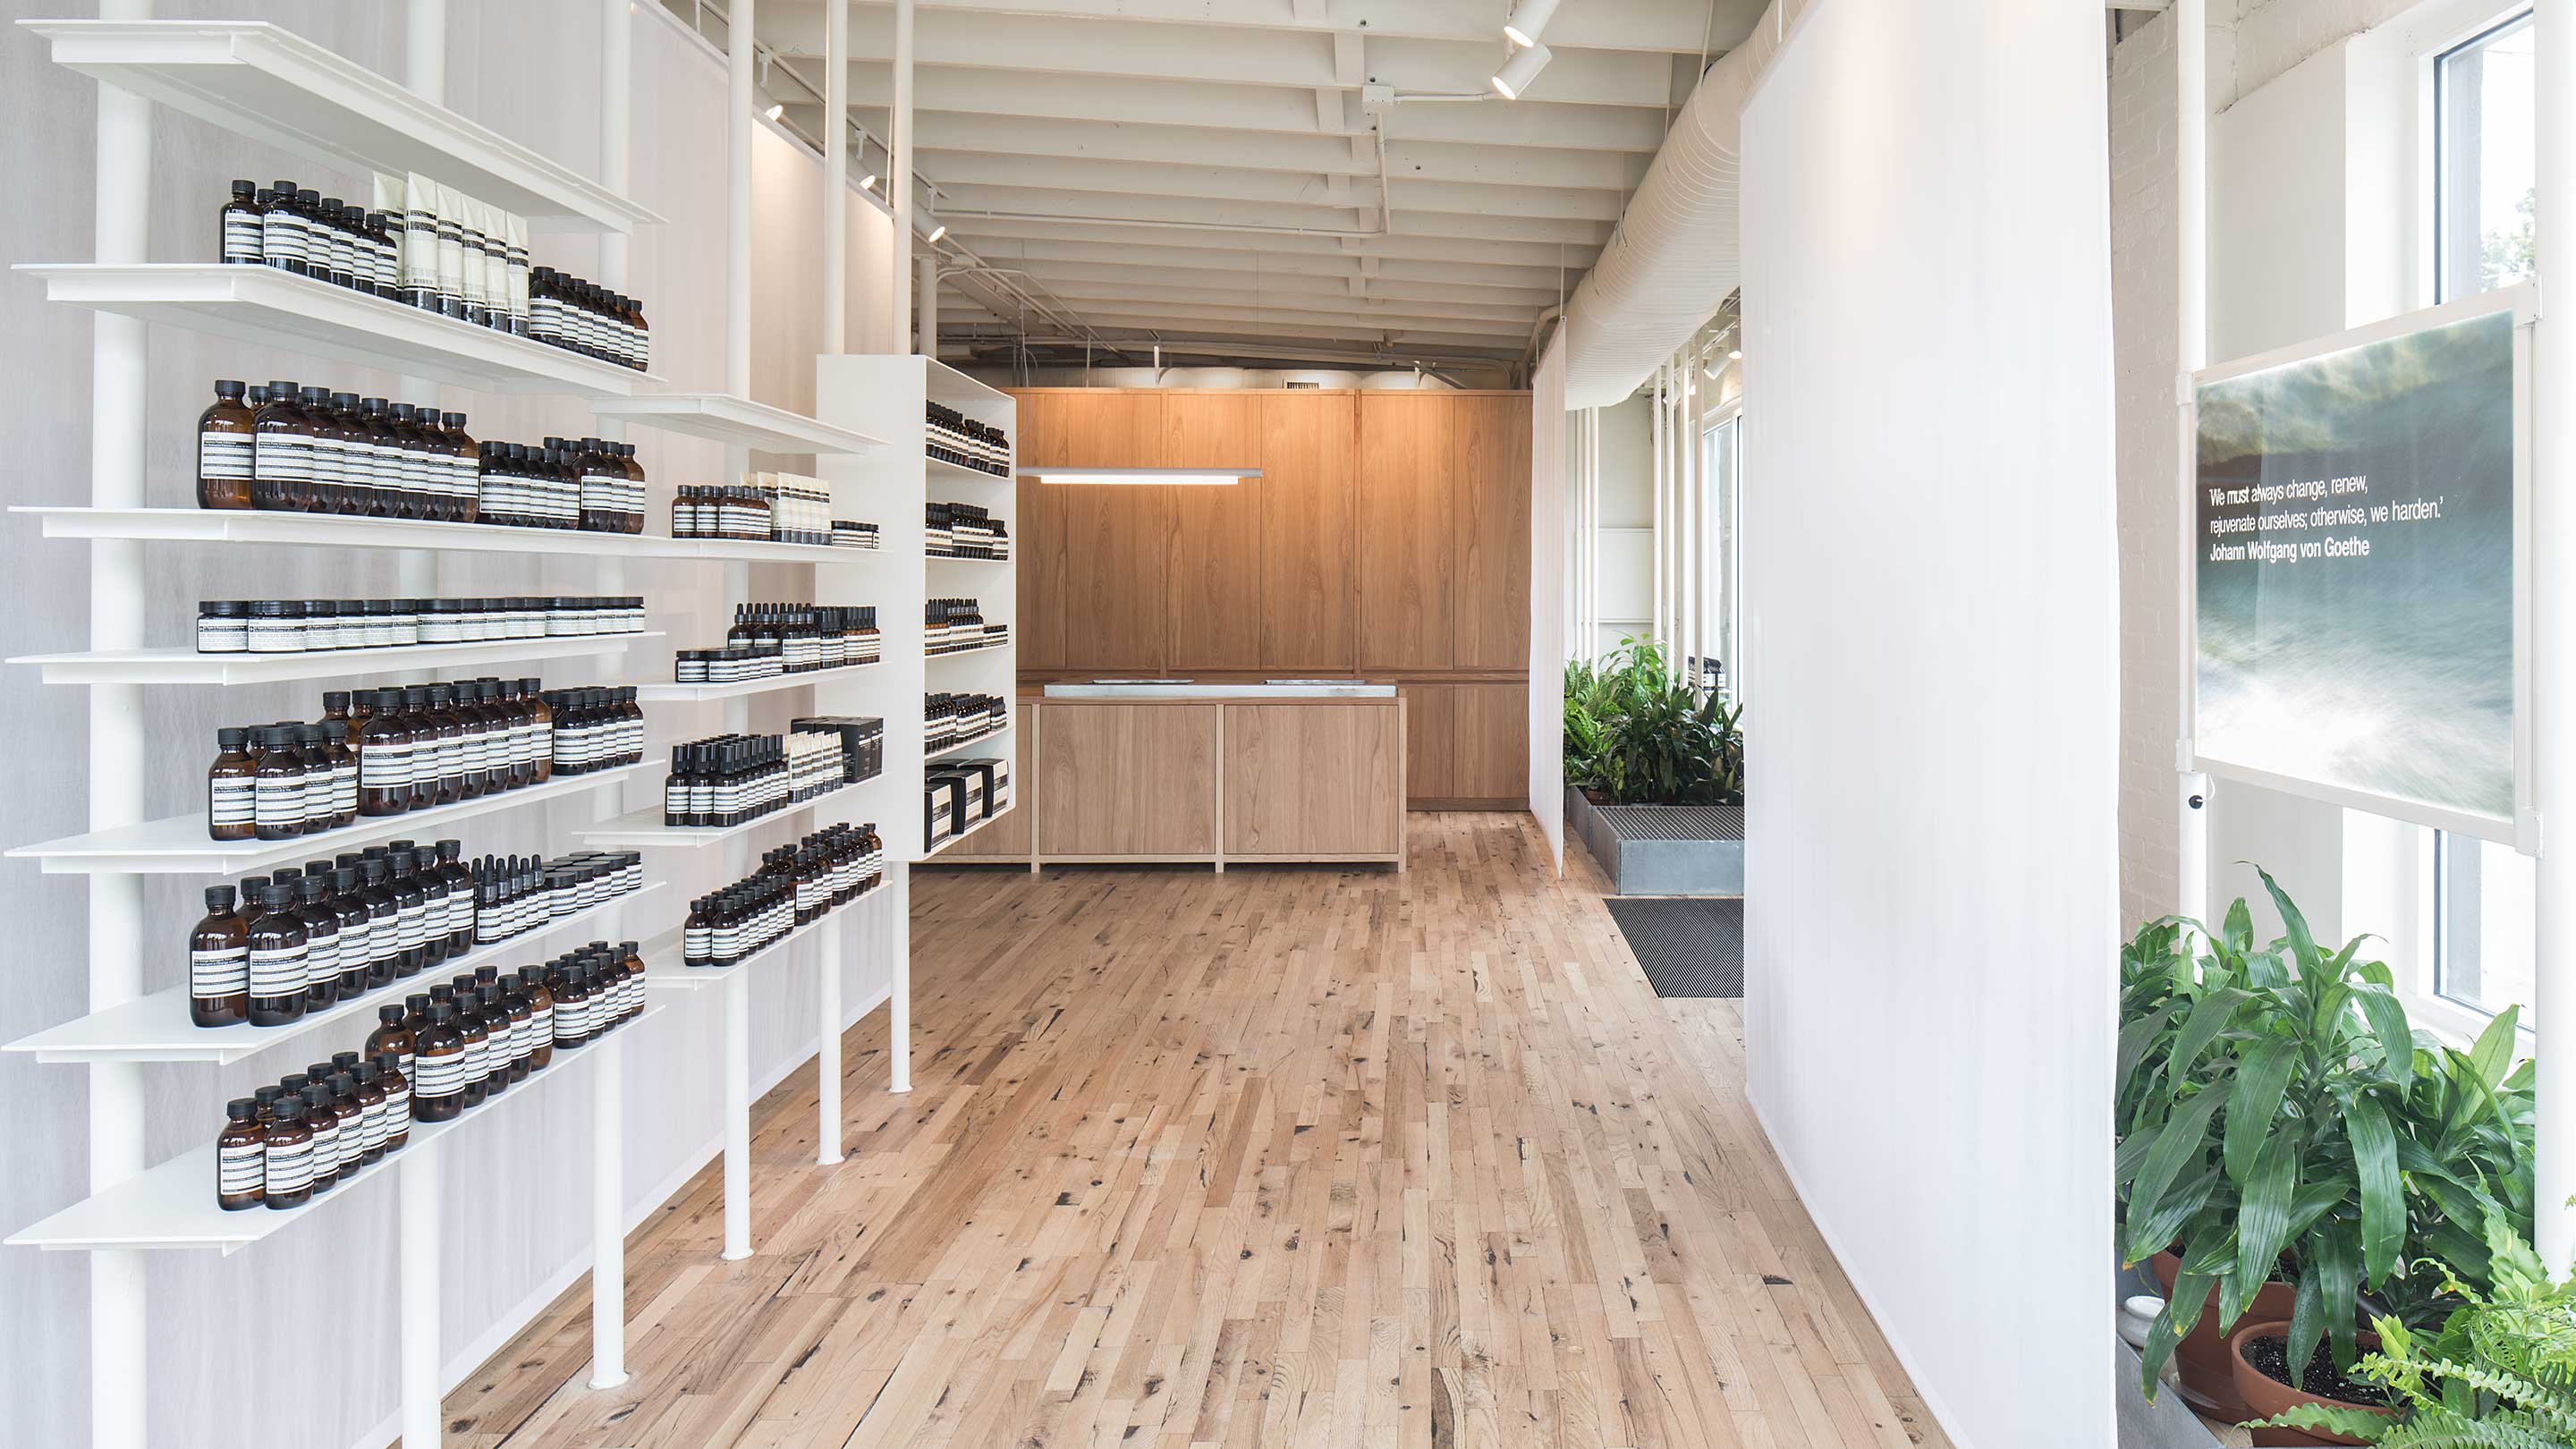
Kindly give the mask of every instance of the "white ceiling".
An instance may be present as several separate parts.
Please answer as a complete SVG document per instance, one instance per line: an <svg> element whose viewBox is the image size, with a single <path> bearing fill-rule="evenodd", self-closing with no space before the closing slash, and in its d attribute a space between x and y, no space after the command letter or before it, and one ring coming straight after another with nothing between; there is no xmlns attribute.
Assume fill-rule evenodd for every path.
<svg viewBox="0 0 2576 1449"><path fill-rule="evenodd" d="M953 349L974 338L1151 344L1175 355L1332 361L1518 360L1537 320L1589 267L1704 63L1742 40L1764 0L1565 0L1543 37L1555 59L1519 102L1402 100L1373 116L1362 89L1488 95L1510 0L922 0L916 15L916 162L956 269L942 293L941 329ZM852 7L850 88L855 121L881 139L890 92L893 7L863 2ZM820 92L825 0L761 0L758 38L804 83ZM797 81L773 76L768 86L804 132L819 135L820 111ZM1381 218L1380 138L1387 182Z"/></svg>

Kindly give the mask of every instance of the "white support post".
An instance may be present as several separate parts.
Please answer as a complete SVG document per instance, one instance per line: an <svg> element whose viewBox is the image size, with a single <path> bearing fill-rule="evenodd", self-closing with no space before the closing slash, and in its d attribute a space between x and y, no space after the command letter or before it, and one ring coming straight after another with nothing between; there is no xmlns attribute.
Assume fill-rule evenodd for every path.
<svg viewBox="0 0 2576 1449"><path fill-rule="evenodd" d="M140 1250L123 1249L90 1254L90 1368L92 1444L99 1449L142 1449L149 1439L146 1356L137 1350L147 1341L146 1270ZM102 312L93 319L91 501L97 507L140 507L146 502L147 328L143 321ZM99 262L148 262L152 166L152 103L132 93L101 83L95 101L94 253ZM94 686L89 696L88 821L95 830L132 824L145 819L146 716L140 686ZM96 1012L133 1000L144 991L143 882L138 875L96 875L88 885L89 1007ZM101 1192L145 1169L145 1103L141 1065L103 1062L89 1067L89 1187ZM91 544L90 642L96 651L138 648L144 644L144 602L148 596L140 541L116 540ZM150 0L100 0L101 19L148 19Z"/></svg>
<svg viewBox="0 0 2576 1449"><path fill-rule="evenodd" d="M904 352L910 335L914 196L914 66L915 0L895 0L895 38L889 130L891 143L887 192L893 207L891 351Z"/></svg>
<svg viewBox="0 0 2576 1449"><path fill-rule="evenodd" d="M886 868L891 946L891 977L889 999L889 1091L904 1094L912 1089L909 1050L911 1015L909 877L909 864L890 860Z"/></svg>
<svg viewBox="0 0 2576 1449"><path fill-rule="evenodd" d="M817 1004L819 1023L817 1063L818 1110L817 1125L817 1165L830 1166L844 1161L842 1134L842 1062L844 938L841 914L837 912L825 916L817 932Z"/></svg>
<svg viewBox="0 0 2576 1449"><path fill-rule="evenodd" d="M593 1352L588 1386L594 1390L609 1390L627 1382L624 1327L623 1176L624 1034L612 1034L595 1049L593 1064L592 1160L593 1258L591 1307Z"/></svg>
<svg viewBox="0 0 2576 1449"><path fill-rule="evenodd" d="M2170 12L2176 61L2177 277L2177 377L2185 378L2208 364L2208 137L2206 0L2176 0ZM2191 623L2196 607L2193 536L2196 451L2192 411L2178 381L2176 493L2180 516L2179 622L2177 740L2188 741L2192 726L2189 704L2194 676ZM2178 779L2177 909L2188 918L2208 919L2209 779L2184 768ZM2178 745L2177 768L2189 764Z"/></svg>
<svg viewBox="0 0 2576 1449"><path fill-rule="evenodd" d="M752 147L754 134L755 0L733 0L728 22L728 179L726 209L726 279L725 388L730 394L747 399L751 396Z"/></svg>
<svg viewBox="0 0 2576 1449"><path fill-rule="evenodd" d="M848 269L847 137L849 132L847 90L849 0L826 0L823 192L824 247L822 301L824 317L822 350L829 355L846 352Z"/></svg>
<svg viewBox="0 0 2576 1449"><path fill-rule="evenodd" d="M405 9L405 85L431 104L443 104L447 30L446 0L408 0ZM438 581L438 554L426 549L402 549L396 555L397 589L406 596L435 596L441 592ZM431 379L403 376L395 388L399 400L419 406L437 407L440 401L438 384ZM401 677L417 682L429 679L428 673L408 673Z"/></svg>
<svg viewBox="0 0 2576 1449"><path fill-rule="evenodd" d="M2560 296L2546 294L2534 341L2532 513L2534 520L2532 607L2536 648L2534 766L2543 835L2537 877L2534 1031L2539 1045L2536 1114L2538 1132L2536 1247L2553 1272L2565 1272L2576 1259L2576 1115L2576 979L2569 959L2576 954L2576 785L2576 676L2567 661L2567 642L2576 638L2576 321L2576 207L2576 86L2536 86L2536 274ZM2537 76L2576 74L2576 0L2538 0L2535 31Z"/></svg>
<svg viewBox="0 0 2576 1449"><path fill-rule="evenodd" d="M750 1107L749 972L737 970L723 982L723 1155L724 1261L738 1261L751 1256L749 1184L749 1113Z"/></svg>
<svg viewBox="0 0 2576 1449"><path fill-rule="evenodd" d="M441 1143L433 1140L412 1145L399 1162L399 1368L401 1449L440 1449L442 1421L440 1386L441 1180Z"/></svg>
<svg viewBox="0 0 2576 1449"><path fill-rule="evenodd" d="M919 349L922 354L935 359L937 355L937 334L939 311L940 259L937 250L926 248L919 265L918 300L917 306Z"/></svg>

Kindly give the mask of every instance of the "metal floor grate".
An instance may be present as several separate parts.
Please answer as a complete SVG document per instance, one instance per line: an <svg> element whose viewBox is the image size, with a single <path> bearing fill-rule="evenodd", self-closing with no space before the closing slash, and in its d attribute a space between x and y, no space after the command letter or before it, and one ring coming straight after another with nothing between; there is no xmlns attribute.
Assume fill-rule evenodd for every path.
<svg viewBox="0 0 2576 1449"><path fill-rule="evenodd" d="M1596 808L1618 838L1625 840L1740 840L1744 838L1743 808L1739 806L1605 806Z"/></svg>

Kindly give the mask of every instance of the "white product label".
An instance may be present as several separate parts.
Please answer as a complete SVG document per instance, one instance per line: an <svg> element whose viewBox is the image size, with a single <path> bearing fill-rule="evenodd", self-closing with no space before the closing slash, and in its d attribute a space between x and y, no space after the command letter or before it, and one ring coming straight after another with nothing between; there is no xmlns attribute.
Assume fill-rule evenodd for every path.
<svg viewBox="0 0 2576 1449"><path fill-rule="evenodd" d="M434 1099L452 1096L462 1091L466 1082L467 1061L466 1054L460 1051L441 1056L420 1056L416 1058L416 1073L413 1078L415 1096L420 1099Z"/></svg>
<svg viewBox="0 0 2576 1449"><path fill-rule="evenodd" d="M405 1123L409 1117L412 1092L409 1085L414 1061L406 1055L398 1066L406 1081L401 1087L388 1086L387 1114L388 1118L388 1138L395 1133L407 1131Z"/></svg>
<svg viewBox="0 0 2576 1449"><path fill-rule="evenodd" d="M462 1075L466 1082L478 1081L489 1074L491 1067L491 1044L488 1032L485 1037L478 1039L469 1036L466 1042Z"/></svg>
<svg viewBox="0 0 2576 1449"><path fill-rule="evenodd" d="M407 950L417 949L425 945L429 935L425 898L420 904L403 904L398 911L397 937L400 949Z"/></svg>
<svg viewBox="0 0 2576 1449"><path fill-rule="evenodd" d="M219 1146L217 1160L217 1190L222 1195L257 1194L263 1186L265 1149L262 1143L254 1141L244 1144Z"/></svg>
<svg viewBox="0 0 2576 1449"><path fill-rule="evenodd" d="M252 996L267 998L282 996L301 991L305 980L307 950L301 944L289 947L261 949L253 948L248 951L249 984Z"/></svg>
<svg viewBox="0 0 2576 1449"><path fill-rule="evenodd" d="M252 438L247 434L209 431L200 432L198 472L200 479L247 480L254 476L254 450Z"/></svg>
<svg viewBox="0 0 2576 1449"><path fill-rule="evenodd" d="M531 1053L539 1046L551 1043L553 1039L555 1011L550 1003L535 1008L529 1021L521 1030L528 1049Z"/></svg>
<svg viewBox="0 0 2576 1449"><path fill-rule="evenodd" d="M341 1162L341 1134L336 1118L326 1110L318 1117L308 1116L313 1125L312 1142L312 1169L316 1178L336 1174Z"/></svg>
<svg viewBox="0 0 2576 1449"><path fill-rule="evenodd" d="M412 747L408 742L368 740L360 750L359 770L361 787L370 790L406 789L412 782Z"/></svg>
<svg viewBox="0 0 2576 1449"><path fill-rule="evenodd" d="M192 996L199 998L216 998L239 994L247 989L249 982L249 953L246 946L190 951L190 987Z"/></svg>
<svg viewBox="0 0 2576 1449"><path fill-rule="evenodd" d="M329 932L311 933L308 938L305 981L308 986L333 983L340 969L338 933L334 930Z"/></svg>
<svg viewBox="0 0 2576 1449"><path fill-rule="evenodd" d="M354 816L357 807L358 773L354 762L335 766L332 771L332 811L339 816Z"/></svg>
<svg viewBox="0 0 2576 1449"><path fill-rule="evenodd" d="M299 776L274 776L263 774L256 778L254 789L254 818L258 823L276 828L295 828L302 823L302 782Z"/></svg>
<svg viewBox="0 0 2576 1449"><path fill-rule="evenodd" d="M265 1145L263 1156L263 1175L265 1191L272 1196L287 1194L308 1187L315 1171L315 1152L313 1140L307 1139L290 1143L271 1142Z"/></svg>
<svg viewBox="0 0 2576 1449"><path fill-rule="evenodd" d="M210 819L215 826L253 824L256 817L255 785L253 780L235 776L226 776L209 781Z"/></svg>
<svg viewBox="0 0 2576 1449"><path fill-rule="evenodd" d="M361 1152L378 1152L393 1131L393 1106L391 1096L374 1104L362 1107Z"/></svg>

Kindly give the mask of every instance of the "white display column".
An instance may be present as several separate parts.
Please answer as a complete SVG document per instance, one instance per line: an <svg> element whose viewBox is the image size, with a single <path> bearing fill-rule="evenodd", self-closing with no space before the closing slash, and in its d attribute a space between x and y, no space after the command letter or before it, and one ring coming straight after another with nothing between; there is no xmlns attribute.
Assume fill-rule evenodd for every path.
<svg viewBox="0 0 2576 1449"><path fill-rule="evenodd" d="M2194 535L2193 485L2197 453L2190 379L2207 364L2208 228L2207 179L2206 0L2175 0L2170 19L2176 59L2177 255L2177 502L2185 567L2181 571L2180 693L2177 720L2178 811L2177 908L2182 915L2199 921L2208 919L2209 776L2189 768L2195 763L2191 711L2193 630L2187 625L2196 607L2190 542Z"/></svg>
<svg viewBox="0 0 2576 1449"><path fill-rule="evenodd" d="M2576 1120L2576 920L2576 662L2569 649L2576 636L2576 317L2563 298L2537 324L2534 340L2532 511L2536 536L2531 548L2536 710L2534 758L2542 838L2537 866L2536 993L2532 1025L2541 1048L2537 1066L2537 1184L2536 1247L2553 1271L2564 1272L2576 1254ZM2539 0L2535 30L2537 75L2561 77L2562 83L2536 86L2536 275L2576 284L2576 86L2562 82L2576 73L2576 0Z"/></svg>

